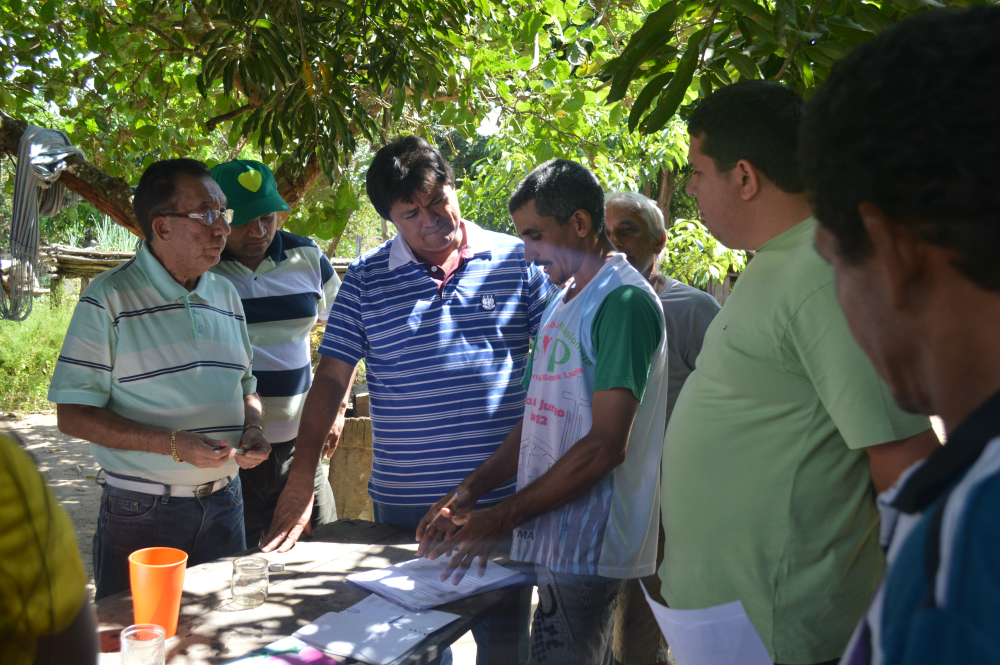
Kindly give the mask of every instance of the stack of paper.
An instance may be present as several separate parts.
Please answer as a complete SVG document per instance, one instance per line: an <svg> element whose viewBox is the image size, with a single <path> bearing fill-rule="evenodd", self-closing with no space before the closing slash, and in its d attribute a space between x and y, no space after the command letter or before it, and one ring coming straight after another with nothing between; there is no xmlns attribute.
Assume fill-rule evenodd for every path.
<svg viewBox="0 0 1000 665"><path fill-rule="evenodd" d="M317 648L327 655L350 657L374 665L388 665L400 660L430 634L457 619L458 615L437 611L412 612L372 594L351 608L339 613L331 612L295 632L292 636Z"/></svg>
<svg viewBox="0 0 1000 665"><path fill-rule="evenodd" d="M454 585L450 580L442 582L439 578L449 560L446 556L433 561L425 558L419 558L384 568L349 575L347 579L395 603L414 610L427 609L506 586L525 583L525 576L489 561L485 573L480 578L478 564L474 563L460 583Z"/></svg>

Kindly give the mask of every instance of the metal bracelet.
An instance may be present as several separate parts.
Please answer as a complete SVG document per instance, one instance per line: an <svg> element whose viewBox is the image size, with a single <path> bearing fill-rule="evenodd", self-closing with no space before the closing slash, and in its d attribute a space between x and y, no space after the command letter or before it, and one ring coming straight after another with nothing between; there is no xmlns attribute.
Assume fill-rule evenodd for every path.
<svg viewBox="0 0 1000 665"><path fill-rule="evenodd" d="M183 461L179 456L177 452L175 442L176 436L181 430L175 430L171 432L170 441L170 448L172 456L175 462L182 463Z"/></svg>

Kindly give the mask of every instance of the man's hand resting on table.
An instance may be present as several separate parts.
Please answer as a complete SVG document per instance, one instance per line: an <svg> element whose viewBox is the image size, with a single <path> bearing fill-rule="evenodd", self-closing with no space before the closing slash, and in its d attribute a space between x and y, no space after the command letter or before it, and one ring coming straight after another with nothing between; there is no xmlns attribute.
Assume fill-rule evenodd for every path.
<svg viewBox="0 0 1000 665"><path fill-rule="evenodd" d="M451 576L452 583L457 585L464 578L475 558L479 557L479 577L484 576L490 554L500 545L513 529L503 517L501 505L450 518L454 523L460 526L457 531L446 537L425 556L430 559L435 559L444 554L456 550L440 576L441 581L445 581Z"/></svg>
<svg viewBox="0 0 1000 665"><path fill-rule="evenodd" d="M460 486L434 504L418 525L416 536L419 543L417 555L433 559L456 550L439 578L444 581L451 577L453 584L458 584L464 577L476 557L480 557L478 574L482 576L485 572L489 556L509 534L512 529L502 517L502 508L497 507L475 511L477 498L466 487ZM459 496L448 505L455 493Z"/></svg>
<svg viewBox="0 0 1000 665"><path fill-rule="evenodd" d="M460 525L465 523L467 514L475 510L476 500L469 491L459 486L447 494L434 504L420 521L416 530L416 539L419 543L417 553L420 557L427 556L444 538L453 534L457 531ZM451 501L456 494L460 494L455 500Z"/></svg>
<svg viewBox="0 0 1000 665"><path fill-rule="evenodd" d="M277 552L286 552L292 548L304 531L311 536L310 523L314 499L314 485L310 483L296 483L290 478L280 496L275 510L270 529L261 546L261 552L269 552L277 548Z"/></svg>

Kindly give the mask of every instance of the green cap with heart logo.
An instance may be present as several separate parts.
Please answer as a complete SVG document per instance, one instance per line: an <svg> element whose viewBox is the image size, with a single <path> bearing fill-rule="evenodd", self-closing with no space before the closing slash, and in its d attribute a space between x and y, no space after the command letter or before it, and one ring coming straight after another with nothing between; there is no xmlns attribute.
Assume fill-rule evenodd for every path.
<svg viewBox="0 0 1000 665"><path fill-rule="evenodd" d="M290 208L278 193L274 175L270 168L259 162L251 160L235 160L219 164L211 169L211 175L221 188L227 199L227 207L235 211L231 226L241 226L259 217L273 212L290 210Z"/></svg>

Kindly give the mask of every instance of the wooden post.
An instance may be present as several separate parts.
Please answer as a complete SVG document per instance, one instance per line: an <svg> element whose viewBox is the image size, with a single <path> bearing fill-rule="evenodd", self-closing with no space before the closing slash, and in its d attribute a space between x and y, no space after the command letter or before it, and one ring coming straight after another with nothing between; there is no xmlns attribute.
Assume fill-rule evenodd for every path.
<svg viewBox="0 0 1000 665"><path fill-rule="evenodd" d="M49 302L51 307L56 308L60 307L62 305L64 293L64 278L58 273L52 275L50 279L50 289Z"/></svg>
<svg viewBox="0 0 1000 665"><path fill-rule="evenodd" d="M372 468L372 427L370 418L346 418L343 431L336 449L330 460L329 480L331 484L336 502L338 519L346 518L368 520L373 520L373 506L367 487Z"/></svg>

